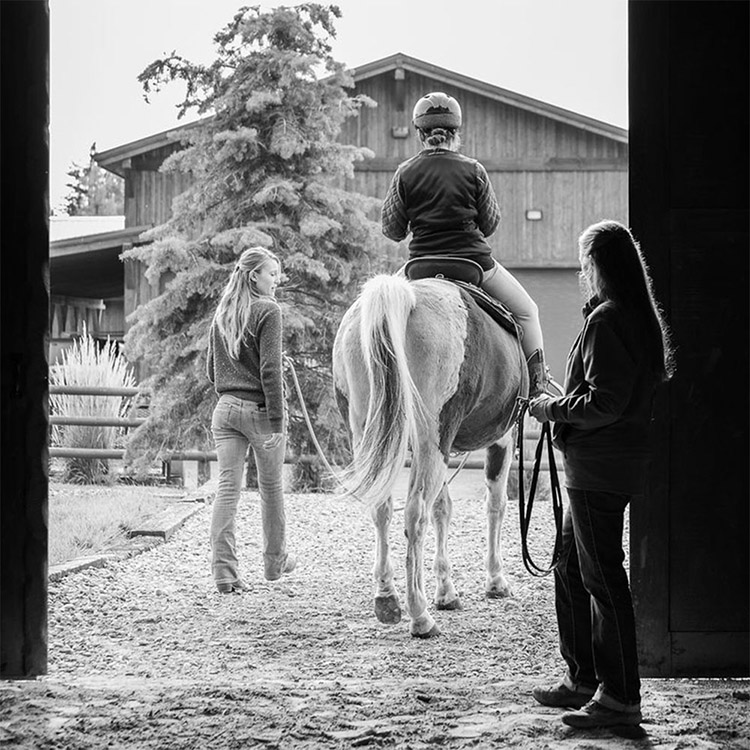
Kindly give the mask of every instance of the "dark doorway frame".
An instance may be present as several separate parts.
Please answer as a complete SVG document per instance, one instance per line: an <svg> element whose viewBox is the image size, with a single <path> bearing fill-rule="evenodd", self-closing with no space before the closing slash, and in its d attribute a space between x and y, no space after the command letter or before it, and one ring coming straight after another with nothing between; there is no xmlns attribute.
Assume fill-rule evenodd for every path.
<svg viewBox="0 0 750 750"><path fill-rule="evenodd" d="M0 191L0 317L3 329L0 338L1 377L0 480L0 676L4 678L30 678L47 672L47 514L48 470L47 355L49 288L48 273L48 97L49 12L46 0L28 0L24 2L0 2L0 164L3 170Z"/></svg>
<svg viewBox="0 0 750 750"><path fill-rule="evenodd" d="M731 1L659 2L629 1L630 224L651 267L657 293L673 331L678 372L659 399L654 464L649 495L631 508L631 582L635 601L642 673L646 676L743 676L749 673L748 596L750 592L748 458L748 52L748 3Z"/></svg>
<svg viewBox="0 0 750 750"><path fill-rule="evenodd" d="M748 491L747 366L748 154L748 3L729 0L682 2L629 1L631 223L651 265L659 295L679 339L679 374L659 403L657 453L649 497L632 511L631 567L644 675L746 675L748 671ZM0 193L1 440L0 460L0 678L30 678L47 672L47 434L48 238L47 221L49 9L46 0L0 3L0 157L3 177ZM722 271L722 303L718 304L711 284L718 262ZM700 449L690 455L691 438Z"/></svg>

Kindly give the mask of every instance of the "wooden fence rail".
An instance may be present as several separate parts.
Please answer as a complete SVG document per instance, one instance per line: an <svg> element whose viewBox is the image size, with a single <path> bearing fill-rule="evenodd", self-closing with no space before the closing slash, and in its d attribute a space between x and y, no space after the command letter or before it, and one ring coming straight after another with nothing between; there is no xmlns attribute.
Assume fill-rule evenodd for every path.
<svg viewBox="0 0 750 750"><path fill-rule="evenodd" d="M49 452L50 457L75 458L106 459L122 459L125 453L125 449L87 448L50 447ZM161 461L187 461L208 462L217 460L216 452L208 451L176 451L162 455Z"/></svg>
<svg viewBox="0 0 750 750"><path fill-rule="evenodd" d="M49 393L57 395L89 395L94 396L98 395L107 396L135 396L141 394L146 394L146 392L138 388L119 387L95 386L54 385L53 385L49 385Z"/></svg>
<svg viewBox="0 0 750 750"><path fill-rule="evenodd" d="M48 422L52 426L66 426L137 427L146 422L145 418L126 417L79 416L51 415ZM71 385L49 385L49 394L56 395L109 396L114 397L132 397L144 394L143 390L133 387L81 386ZM73 458L108 459L122 459L124 455L124 449L89 448L71 448L60 446L50 446L49 451L50 457Z"/></svg>
<svg viewBox="0 0 750 750"><path fill-rule="evenodd" d="M145 422L145 418L105 417L88 416L84 417L73 417L61 415L53 415L49 420L51 425L105 426L122 427L137 427ZM50 385L49 390L50 394L71 395L93 395L130 397L145 393L137 388L126 388L60 385ZM121 448L72 448L59 446L49 448L49 457L70 458L112 459L121 460L124 456L125 450ZM161 460L167 464L172 461L188 461L200 464L217 461L216 451L205 451L189 450L172 452L162 455ZM539 426L533 423L527 423L524 432L524 449L525 467L532 469L535 449L541 431ZM464 469L481 469L485 466L483 457L470 456L463 464ZM463 456L449 458L448 468L456 468L461 464ZM546 449L542 458L541 471L549 471ZM407 458L406 467L411 466L411 460Z"/></svg>
<svg viewBox="0 0 750 750"><path fill-rule="evenodd" d="M57 416L50 416L49 421L50 425L65 426L102 426L125 427L135 427L139 426L145 422L145 418L128 418L114 417L108 418L93 416L79 416L75 417Z"/></svg>
<svg viewBox="0 0 750 750"><path fill-rule="evenodd" d="M124 449L82 448L50 447L49 451L50 457L105 459L122 459L125 453ZM161 455L163 461L185 461L208 462L217 461L217 455L215 451L178 451ZM462 466L467 469L483 469L485 460L477 458L469 458ZM525 451L525 467L532 469L533 453L533 445L527 445ZM448 467L455 468L462 464L462 456L449 458ZM542 470L548 470L546 455L542 463ZM405 463L407 467L411 466L411 460L407 458Z"/></svg>
<svg viewBox="0 0 750 750"><path fill-rule="evenodd" d="M140 417L73 416L65 415L52 415L49 419L50 426L80 426L134 428L143 424L146 420ZM211 451L175 451L161 456L162 468L167 477L171 476L172 462L195 462L195 470L191 472L191 481L206 475L209 462L217 460L216 453ZM123 397L134 397L148 393L140 388L63 385L50 385L49 393L55 395L69 395ZM123 460L125 453L125 448L78 448L62 446L50 446L49 451L50 458L105 459ZM187 480L183 472L183 483Z"/></svg>

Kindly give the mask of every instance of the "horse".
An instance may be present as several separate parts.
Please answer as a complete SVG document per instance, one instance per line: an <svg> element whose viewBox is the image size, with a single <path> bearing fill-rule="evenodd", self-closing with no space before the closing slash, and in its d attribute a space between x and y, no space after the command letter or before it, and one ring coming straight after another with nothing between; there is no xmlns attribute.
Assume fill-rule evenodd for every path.
<svg viewBox="0 0 750 750"><path fill-rule="evenodd" d="M460 285L432 277L410 282L401 274L375 276L364 284L359 296L343 316L333 346L333 377L337 405L351 432L353 459L345 474L348 493L362 501L372 514L376 535L374 609L379 621L392 624L401 621L401 606L390 559L388 535L393 515L393 486L410 450L412 456L404 518L406 541L406 602L412 637L431 638L441 633L428 608L423 575L423 549L427 518L432 515L436 544L433 568L436 580L434 603L438 610L454 610L462 608L448 557L447 536L453 507L445 477L450 453L486 449L484 466L488 523L485 594L490 599L512 595L504 570L500 537L507 501L507 483L514 450L512 430L518 401L528 394L528 373L517 336L497 324Z"/></svg>

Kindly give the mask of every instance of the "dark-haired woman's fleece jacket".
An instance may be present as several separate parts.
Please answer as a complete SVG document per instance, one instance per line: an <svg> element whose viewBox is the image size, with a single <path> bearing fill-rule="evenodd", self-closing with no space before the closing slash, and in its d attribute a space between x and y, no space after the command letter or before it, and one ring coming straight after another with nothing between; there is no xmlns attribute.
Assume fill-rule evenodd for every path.
<svg viewBox="0 0 750 750"><path fill-rule="evenodd" d="M637 318L611 301L584 308L585 322L569 353L566 368L564 396L552 399L544 405L545 416L553 422L553 443L563 452L567 487L572 489L597 490L626 494L643 494L650 453L650 430L653 402L657 381L649 365L647 354L639 338L643 330Z"/></svg>

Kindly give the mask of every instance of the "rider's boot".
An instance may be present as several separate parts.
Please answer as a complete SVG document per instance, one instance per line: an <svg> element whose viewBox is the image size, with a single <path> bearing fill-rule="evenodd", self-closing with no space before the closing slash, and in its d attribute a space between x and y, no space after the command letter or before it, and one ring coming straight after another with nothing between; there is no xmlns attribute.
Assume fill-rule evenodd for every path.
<svg viewBox="0 0 750 750"><path fill-rule="evenodd" d="M527 363L529 374L529 398L532 399L540 395L545 394L553 396L559 396L563 394L563 390L551 377L549 369L545 362L544 354L542 349L537 349L527 358Z"/></svg>

